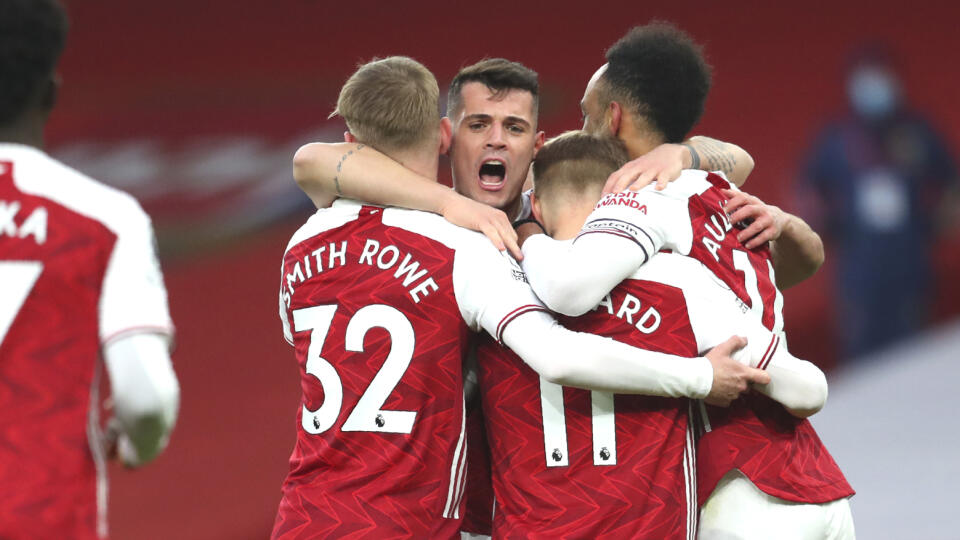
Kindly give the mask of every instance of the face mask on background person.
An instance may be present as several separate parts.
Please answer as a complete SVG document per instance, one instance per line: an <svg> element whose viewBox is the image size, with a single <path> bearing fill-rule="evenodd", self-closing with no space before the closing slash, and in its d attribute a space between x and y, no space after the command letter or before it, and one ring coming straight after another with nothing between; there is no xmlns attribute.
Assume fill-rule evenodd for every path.
<svg viewBox="0 0 960 540"><path fill-rule="evenodd" d="M890 73L886 70L878 67L867 66L858 68L850 75L847 87L849 99L855 112L866 118L876 120L887 116L895 110L899 99L899 90L896 82Z"/></svg>

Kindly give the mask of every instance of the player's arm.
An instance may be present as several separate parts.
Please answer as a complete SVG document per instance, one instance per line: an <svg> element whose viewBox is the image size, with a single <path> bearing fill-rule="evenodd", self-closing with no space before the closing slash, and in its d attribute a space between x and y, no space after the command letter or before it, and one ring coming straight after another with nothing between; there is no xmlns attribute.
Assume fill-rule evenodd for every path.
<svg viewBox="0 0 960 540"><path fill-rule="evenodd" d="M162 451L176 419L179 396L179 388L170 362L169 347L173 332L163 280L154 246L153 230L148 217L130 197L116 202L115 211L117 215L117 236L102 283L99 305L99 328L103 354L111 385L114 405L114 415L107 427L113 432L120 457L128 466L144 465Z"/></svg>
<svg viewBox="0 0 960 540"><path fill-rule="evenodd" d="M624 394L639 394L670 397L702 398L719 405L728 404L746 390L748 384L769 381L769 377L761 371L749 366L736 364L731 355L746 342L734 336L702 357L688 358L635 348L609 338L567 330L544 311L531 311L510 322L501 332L501 340L542 377L549 382L565 386Z"/></svg>
<svg viewBox="0 0 960 540"><path fill-rule="evenodd" d="M293 176L298 185L311 199L318 208L328 207L337 197L345 197L387 206L410 208L439 214L456 225L481 232L489 238L499 250L510 249L515 256L523 257L516 243L516 235L506 215L501 211L465 197L431 179L426 178L406 168L388 156L370 147L356 143L311 143L301 147L295 154L293 164Z"/></svg>
<svg viewBox="0 0 960 540"><path fill-rule="evenodd" d="M695 136L680 144L662 144L651 151L629 162L609 177L604 189L603 194L620 192L628 189L636 191L655 181L658 189L664 189L668 183L678 178L683 169L696 169L711 172L722 171L732 183L738 186L743 185L754 167L753 158L742 148L734 144L703 136Z"/></svg>
<svg viewBox="0 0 960 540"><path fill-rule="evenodd" d="M104 359L111 385L113 408L113 416L107 428L113 433L107 436L115 439L118 456L126 466L139 466L150 462L165 448L177 417L179 402L179 387L168 352L167 336L149 333L136 333L115 339L104 347Z"/></svg>
<svg viewBox="0 0 960 540"><path fill-rule="evenodd" d="M480 249L465 253L458 250L454 268L454 284L463 319L475 330L483 329L516 352L523 360L548 381L567 386L629 394L643 394L676 397L708 397L730 401L742 391L747 381L766 380L766 375L745 365L735 366L730 354L744 344L734 339L699 358L684 358L633 348L608 338L570 331L562 327L548 314L527 285L522 272L510 260L488 249L486 254Z"/></svg>
<svg viewBox="0 0 960 540"><path fill-rule="evenodd" d="M738 233L738 239L746 248L751 249L758 247L769 241L778 289L786 289L812 276L822 266L825 256L823 243L819 235L802 219L786 212L775 206L766 204L758 198L742 191L724 190L729 199L723 210L729 214L731 223L750 222L748 226Z"/></svg>
<svg viewBox="0 0 960 540"><path fill-rule="evenodd" d="M757 323L753 323L746 332L749 344L738 354L749 366L766 371L770 377L770 383L753 385L756 390L779 402L793 415L800 418L811 416L823 408L827 399L828 387L824 373L813 363L797 358L790 353L781 337L770 332Z"/></svg>
<svg viewBox="0 0 960 540"><path fill-rule="evenodd" d="M578 316L596 307L607 293L632 274L670 241L669 232L670 216L676 213L676 201L659 192L648 190L623 197L616 194L608 194L601 199L586 221L577 238L572 241L557 241L544 234L537 234L525 239L522 246L524 253L523 267L536 294L552 311L571 316Z"/></svg>

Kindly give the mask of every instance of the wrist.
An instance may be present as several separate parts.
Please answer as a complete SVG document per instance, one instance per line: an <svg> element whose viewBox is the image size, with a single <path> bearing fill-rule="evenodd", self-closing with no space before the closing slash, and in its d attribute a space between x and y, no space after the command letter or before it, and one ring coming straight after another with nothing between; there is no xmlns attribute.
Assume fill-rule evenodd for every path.
<svg viewBox="0 0 960 540"><path fill-rule="evenodd" d="M684 149L683 150L681 161L684 169L700 169L700 157L698 153L691 143L682 143L680 146Z"/></svg>

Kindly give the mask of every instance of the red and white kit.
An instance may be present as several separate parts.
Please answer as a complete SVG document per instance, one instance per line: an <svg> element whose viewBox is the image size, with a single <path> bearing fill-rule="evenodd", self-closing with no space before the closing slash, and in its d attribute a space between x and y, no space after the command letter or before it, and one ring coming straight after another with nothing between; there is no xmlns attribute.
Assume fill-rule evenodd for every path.
<svg viewBox="0 0 960 540"><path fill-rule="evenodd" d="M137 332L173 334L165 290L155 252L151 221L132 197L95 181L53 160L40 150L21 145L0 144L0 441L0 538L96 538L98 528L105 535L106 492L104 459L97 427L100 348L116 339Z"/></svg>
<svg viewBox="0 0 960 540"><path fill-rule="evenodd" d="M696 534L697 505L694 434L689 415L692 400L647 396L630 396L565 388L546 382L501 347L489 343L480 349L481 385L492 448L497 508L494 527L495 535L511 538L660 538L693 539ZM681 356L692 356L709 349L737 333L749 336L750 345L742 351L742 361L752 366L797 370L816 380L818 368L790 356L775 335L746 313L746 306L695 259L666 253L649 261L607 294L596 308L577 318L560 318L567 328L601 334L629 344ZM778 398L791 403L806 387L781 376L782 385L765 389Z"/></svg>
<svg viewBox="0 0 960 540"><path fill-rule="evenodd" d="M599 201L574 244L555 242L542 235L531 237L524 246L524 266L530 275L531 284L548 306L561 312L580 313L590 308L625 276L663 250L686 255L698 261L741 300L745 311L781 338L779 347L786 347L782 340L782 298L776 287L768 248L746 250L740 243L722 208L725 198L719 188L731 188L730 184L718 174L688 170L661 192L650 187L640 191L608 195ZM707 407L704 422L706 432L698 447L698 480L701 505L725 473L737 468L764 492L793 502L820 503L847 497L854 493L808 421L793 417L778 403L754 391L728 409ZM547 268L564 268L564 272L544 273ZM591 264L602 259L603 265Z"/></svg>
<svg viewBox="0 0 960 540"><path fill-rule="evenodd" d="M288 341L294 345L301 372L302 401L298 414L298 434L273 535L275 539L308 536L347 538L451 538L457 536L463 515L466 451L462 364L473 332L483 330L513 348L526 362L555 379L602 387L614 385L650 391L704 395L709 389L709 366L704 359L684 359L638 351L611 340L569 332L555 323L532 293L519 266L480 235L451 225L436 215L400 209L387 209L341 200L330 209L320 210L294 235L284 256L280 287L280 314ZM593 361L609 365L609 372L598 372ZM639 362L640 356L651 359L646 371Z"/></svg>

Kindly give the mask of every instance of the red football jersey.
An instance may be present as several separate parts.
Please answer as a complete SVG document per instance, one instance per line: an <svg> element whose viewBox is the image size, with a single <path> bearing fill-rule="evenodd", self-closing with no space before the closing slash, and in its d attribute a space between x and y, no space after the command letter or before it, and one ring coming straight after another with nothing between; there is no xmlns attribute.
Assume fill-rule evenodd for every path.
<svg viewBox="0 0 960 540"><path fill-rule="evenodd" d="M438 216L415 211L367 206L341 199L330 209L320 210L292 238L283 259L279 310L287 339L294 347L301 374L302 401L297 414L297 437L272 537L278 538L457 538L463 517L467 458L462 365L474 331L484 329L494 335L527 309L541 310L520 271L482 236L450 225Z"/></svg>
<svg viewBox="0 0 960 540"><path fill-rule="evenodd" d="M81 175L30 147L0 143L0 441L0 539L93 538L106 536L106 495L104 458L97 428L100 348L111 339L130 331L172 332L165 292L154 249L151 222L133 198Z"/></svg>
<svg viewBox="0 0 960 540"><path fill-rule="evenodd" d="M546 381L509 350L487 338L478 351L481 391L491 450L496 500L493 536L508 538L630 538L693 539L696 529L696 514L693 433L687 422L691 400L633 395L621 395L563 387ZM561 319L567 328L603 335L634 346L687 357L697 356L697 346L680 289L653 282L626 280L614 290L604 306L577 318Z"/></svg>
<svg viewBox="0 0 960 540"><path fill-rule="evenodd" d="M685 170L681 178L662 191L650 189L609 195L601 199L581 234L608 233L629 238L648 256L664 248L697 259L733 291L766 328L776 333L782 333L782 296L775 286L774 272L768 247L747 250L741 245L722 208L726 199L719 188L731 188L730 184L717 174ZM766 397L752 393L728 408L705 407L703 421L706 432L698 445L698 479L701 503L705 501L723 475L736 467L764 492L788 500L807 503L821 503L852 495L853 490L807 420L794 418L779 404Z"/></svg>

